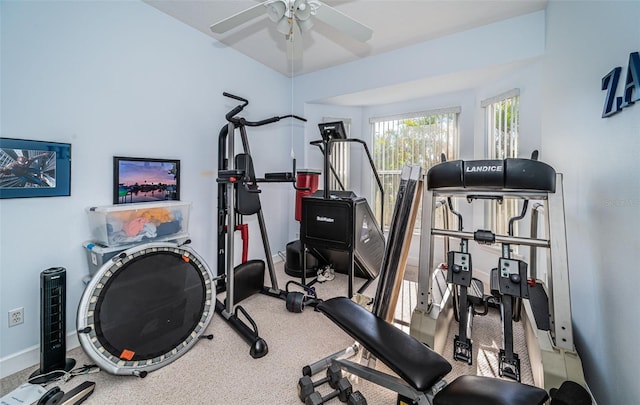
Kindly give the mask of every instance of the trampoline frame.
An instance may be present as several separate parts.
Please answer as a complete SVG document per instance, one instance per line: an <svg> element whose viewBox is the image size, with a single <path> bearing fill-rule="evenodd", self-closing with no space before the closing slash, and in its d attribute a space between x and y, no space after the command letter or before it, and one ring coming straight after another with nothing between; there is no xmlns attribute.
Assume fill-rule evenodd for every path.
<svg viewBox="0 0 640 405"><path fill-rule="evenodd" d="M198 341L210 322L215 311L212 305L215 298L215 279L207 265L197 253L188 247L168 242L159 242L140 245L124 251L107 261L89 282L81 298L77 315L77 331L80 343L87 355L102 369L112 374L144 376L148 372L158 369L174 361L184 354ZM94 315L96 307L111 277L126 268L127 264L147 254L155 254L163 252L180 255L200 272L204 286L203 307L200 319L193 330L184 340L160 355L150 359L132 360L123 359L107 350L102 344L97 336Z"/></svg>

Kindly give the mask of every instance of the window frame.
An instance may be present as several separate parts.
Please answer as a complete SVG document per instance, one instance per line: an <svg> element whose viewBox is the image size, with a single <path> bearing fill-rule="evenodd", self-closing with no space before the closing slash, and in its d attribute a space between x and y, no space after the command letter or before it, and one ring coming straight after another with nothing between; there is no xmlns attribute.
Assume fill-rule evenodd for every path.
<svg viewBox="0 0 640 405"><path fill-rule="evenodd" d="M440 153L444 152L449 160L459 159L461 107L457 106L430 110L426 110L387 116L373 117L369 118L371 138L373 146L374 162L385 186L385 203L384 208L385 216L382 226L383 230L388 230L390 225L402 166L409 164L420 164L425 171L440 161ZM400 158L388 166L385 164L387 157L384 153L385 151L380 152L379 140L382 132L393 130L397 131L404 124L409 120L431 122L426 126L428 130L423 132L424 138L417 141L423 145L422 149L418 144L418 149L426 150L437 144L446 144L446 147L431 151L431 155L416 162L411 159L404 161ZM446 118L447 122L447 129L439 133L436 127L446 114L451 116ZM416 142L414 138L410 146L411 151L410 156L415 157ZM414 233L420 234L421 219L417 218ZM380 211L379 199L374 195L376 203L374 210L377 216ZM386 180L385 176L397 176L397 179ZM388 123L386 128L375 127L376 125ZM435 138L446 134L446 140ZM421 214L421 208L417 213ZM391 187L386 186L391 183Z"/></svg>
<svg viewBox="0 0 640 405"><path fill-rule="evenodd" d="M519 153L520 131L520 90L516 88L481 101L481 106L484 110L484 133L485 149L484 154L486 159L496 159L517 158ZM508 225L509 219L518 215L520 207L519 201L512 199L504 199L502 203L494 201L484 201L484 225L486 229L490 229L499 234L508 234ZM517 234L518 224L517 221L514 225L514 233Z"/></svg>
<svg viewBox="0 0 640 405"><path fill-rule="evenodd" d="M350 190L349 178L350 166L351 164L349 143L343 142L337 142L332 145L332 148L330 158L330 162L334 169L339 181L335 177L332 173L329 177L329 190L341 190L340 183L342 184L345 190ZM335 122L342 121L344 126L347 138L350 138L351 125L352 120L349 118L323 117L322 122L323 123Z"/></svg>

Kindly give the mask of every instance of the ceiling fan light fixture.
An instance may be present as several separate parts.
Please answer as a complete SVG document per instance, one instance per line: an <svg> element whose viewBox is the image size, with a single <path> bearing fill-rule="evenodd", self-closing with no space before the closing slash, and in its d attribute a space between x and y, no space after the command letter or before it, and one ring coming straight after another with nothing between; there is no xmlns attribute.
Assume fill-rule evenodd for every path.
<svg viewBox="0 0 640 405"><path fill-rule="evenodd" d="M300 28L302 32L308 32L313 26L314 25L312 19L307 19L305 20L299 20L297 21Z"/></svg>
<svg viewBox="0 0 640 405"><path fill-rule="evenodd" d="M287 52L290 59L298 59L302 57L302 51L304 47L303 33L308 31L313 27L316 19L363 43L372 37L373 31L369 28L320 0L255 0L260 2L242 11L232 15L215 23L210 26L211 32L219 34L229 31L251 20L263 17L265 13L274 24L276 31L284 35L287 40Z"/></svg>
<svg viewBox="0 0 640 405"><path fill-rule="evenodd" d="M270 19L274 22L279 22L284 16L287 10L287 6L284 0L277 0L267 5L267 14Z"/></svg>
<svg viewBox="0 0 640 405"><path fill-rule="evenodd" d="M308 4L306 0L296 0L293 6L294 14L297 19L303 21L308 19L312 14L312 7Z"/></svg>

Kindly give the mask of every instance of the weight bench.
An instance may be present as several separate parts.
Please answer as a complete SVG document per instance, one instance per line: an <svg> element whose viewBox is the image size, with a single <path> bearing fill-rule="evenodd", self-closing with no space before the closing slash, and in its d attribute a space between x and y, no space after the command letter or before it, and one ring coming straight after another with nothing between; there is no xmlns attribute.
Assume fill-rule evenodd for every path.
<svg viewBox="0 0 640 405"><path fill-rule="evenodd" d="M546 391L537 387L490 377L470 376L460 376L448 385L442 378L453 369L447 360L416 339L378 317L346 297L337 297L321 302L317 308L401 378L396 377L345 359L332 359L347 371L392 390L416 404L423 405L467 405L471 403L475 405L542 405L548 398Z"/></svg>

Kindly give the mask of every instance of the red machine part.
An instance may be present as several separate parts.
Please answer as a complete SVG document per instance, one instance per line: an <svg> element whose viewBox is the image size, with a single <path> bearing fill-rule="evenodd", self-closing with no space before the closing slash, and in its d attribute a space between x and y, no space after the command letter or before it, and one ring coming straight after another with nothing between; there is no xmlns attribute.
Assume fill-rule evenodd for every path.
<svg viewBox="0 0 640 405"><path fill-rule="evenodd" d="M299 188L296 192L296 197L295 218L297 221L301 221L302 211L302 198L312 194L318 190L319 178L321 173L317 171L308 170L310 171L297 171L296 178L296 187Z"/></svg>

